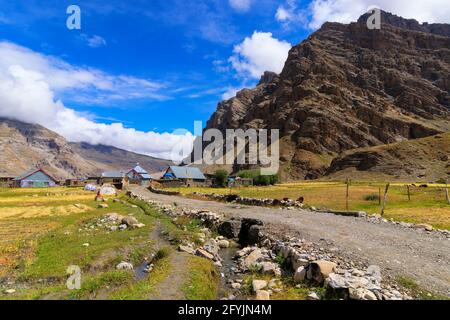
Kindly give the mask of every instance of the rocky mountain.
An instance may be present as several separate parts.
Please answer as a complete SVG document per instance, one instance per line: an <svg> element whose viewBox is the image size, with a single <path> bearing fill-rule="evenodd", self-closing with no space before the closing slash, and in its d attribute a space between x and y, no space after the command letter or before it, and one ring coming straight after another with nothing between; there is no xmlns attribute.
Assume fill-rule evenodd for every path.
<svg viewBox="0 0 450 320"><path fill-rule="evenodd" d="M63 137L39 125L25 123L18 121L0 118L0 176L17 176L33 167L39 166L45 169L57 179L77 178L100 174L101 171L126 169L134 166L138 162L148 170L160 170L168 161L137 154L112 147L100 146L93 146L86 144L71 144Z"/></svg>
<svg viewBox="0 0 450 320"><path fill-rule="evenodd" d="M220 103L217 109L208 122L206 129L217 128L223 131L228 128L267 128L280 129L282 167L280 174L284 180L313 179L325 175L334 158L349 150L377 146L426 137L450 131L450 24L423 24L382 12L382 26L380 30L369 30L366 24L367 16L362 16L359 21L351 24L327 23L300 44L292 48L281 74L266 73L255 88L241 90L234 98Z"/></svg>
<svg viewBox="0 0 450 320"><path fill-rule="evenodd" d="M376 180L383 176L397 179L403 181L409 181L414 182L418 181L433 182L448 178L450 178L450 133L446 133L430 137L391 144L352 150L346 152L334 159L327 171L326 176L330 179L344 179L347 177L358 177L359 179Z"/></svg>

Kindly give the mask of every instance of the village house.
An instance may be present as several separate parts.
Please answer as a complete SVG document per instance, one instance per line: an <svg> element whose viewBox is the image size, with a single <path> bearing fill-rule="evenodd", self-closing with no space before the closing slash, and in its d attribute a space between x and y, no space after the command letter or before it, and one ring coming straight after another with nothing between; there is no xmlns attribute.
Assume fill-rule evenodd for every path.
<svg viewBox="0 0 450 320"><path fill-rule="evenodd" d="M114 185L117 189L122 189L123 187L123 182L125 175L125 173L120 171L108 171L102 173L100 178L98 179L98 183L99 185L108 184Z"/></svg>
<svg viewBox="0 0 450 320"><path fill-rule="evenodd" d="M15 178L12 182L12 187L21 188L38 188L55 187L58 183L56 179L55 179L41 168L33 169Z"/></svg>
<svg viewBox="0 0 450 320"><path fill-rule="evenodd" d="M192 186L205 186L208 184L208 180L199 168L194 167L190 167L184 166L185 167L175 166L170 166L166 171L162 178L161 182L166 185L168 183L173 182L178 182L179 185L184 185L189 187Z"/></svg>
<svg viewBox="0 0 450 320"><path fill-rule="evenodd" d="M126 174L126 178L128 183L142 186L149 186L152 179L151 175L137 163L137 165L127 173Z"/></svg>
<svg viewBox="0 0 450 320"><path fill-rule="evenodd" d="M0 174L0 187L6 188L11 187L12 184L14 179L15 178L10 175L6 174Z"/></svg>

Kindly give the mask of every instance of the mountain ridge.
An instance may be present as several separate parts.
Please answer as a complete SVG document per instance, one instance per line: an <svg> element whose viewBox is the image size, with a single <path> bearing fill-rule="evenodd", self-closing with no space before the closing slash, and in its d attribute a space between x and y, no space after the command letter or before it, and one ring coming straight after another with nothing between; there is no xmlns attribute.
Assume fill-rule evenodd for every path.
<svg viewBox="0 0 450 320"><path fill-rule="evenodd" d="M42 167L57 179L61 180L69 178L80 178L99 175L102 171L123 170L130 169L138 162L151 173L162 171L160 170L171 162L169 161L142 155L108 146L95 146L85 143L70 143L62 136L38 124L32 124L0 117L0 175L7 176L17 176L35 167Z"/></svg>
<svg viewBox="0 0 450 320"><path fill-rule="evenodd" d="M436 34L450 32L450 25L440 25L420 24L382 11L382 30L369 30L363 17L351 24L327 23L301 43L291 49L283 70L280 74L266 73L255 88L242 90L233 98L221 102L207 123L206 129L213 128L221 130L241 128L280 129L281 141L281 176L283 180L315 179L324 176L334 158L348 150L370 147L426 137L450 131L450 37ZM247 168L249 166L235 166L234 171Z"/></svg>

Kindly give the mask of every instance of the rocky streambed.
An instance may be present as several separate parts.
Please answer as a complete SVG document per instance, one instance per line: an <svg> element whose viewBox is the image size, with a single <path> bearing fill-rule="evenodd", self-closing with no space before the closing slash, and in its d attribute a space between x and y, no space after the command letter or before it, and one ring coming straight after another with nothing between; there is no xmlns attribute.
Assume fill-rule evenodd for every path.
<svg viewBox="0 0 450 320"><path fill-rule="evenodd" d="M383 281L380 267L349 260L342 255L337 248L330 248L295 237L283 236L272 234L265 227L262 221L255 219L229 220L222 214L210 211L192 210L143 199L131 192L129 196L147 202L175 220L182 216L200 220L204 226L199 235L200 243L182 243L177 250L212 260L222 275L219 299L247 299L268 300L293 288L303 288L306 292L306 298L311 300L326 299L379 300L398 300L413 299L410 293L391 281Z"/></svg>

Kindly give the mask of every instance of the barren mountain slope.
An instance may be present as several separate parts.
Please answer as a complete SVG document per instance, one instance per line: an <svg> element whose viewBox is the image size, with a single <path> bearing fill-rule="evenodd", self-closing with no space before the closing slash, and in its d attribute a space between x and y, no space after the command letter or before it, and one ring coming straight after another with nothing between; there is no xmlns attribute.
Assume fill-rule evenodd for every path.
<svg viewBox="0 0 450 320"><path fill-rule="evenodd" d="M450 25L419 24L413 20L408 20L386 13L382 13L383 22L381 30L369 30L363 17L359 22L350 24L328 23L299 45L292 48L281 75L266 73L256 88L242 90L232 99L222 102L207 123L207 128L269 128L280 129L282 138L281 156L282 164L281 176L285 180L321 177L325 173L333 158L345 151L358 148L374 146L430 136L450 130Z"/></svg>

